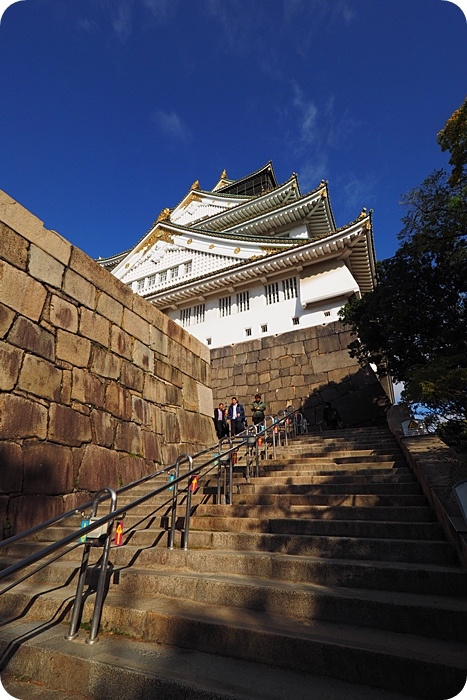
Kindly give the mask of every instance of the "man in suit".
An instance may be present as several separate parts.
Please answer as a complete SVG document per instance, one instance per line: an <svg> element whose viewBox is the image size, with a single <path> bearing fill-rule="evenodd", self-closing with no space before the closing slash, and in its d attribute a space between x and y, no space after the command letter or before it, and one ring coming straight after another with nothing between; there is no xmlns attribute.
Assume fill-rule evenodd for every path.
<svg viewBox="0 0 467 700"><path fill-rule="evenodd" d="M219 407L214 410L214 420L215 428L218 439L228 436L229 432L228 426L225 414L225 407L223 403L219 403Z"/></svg>

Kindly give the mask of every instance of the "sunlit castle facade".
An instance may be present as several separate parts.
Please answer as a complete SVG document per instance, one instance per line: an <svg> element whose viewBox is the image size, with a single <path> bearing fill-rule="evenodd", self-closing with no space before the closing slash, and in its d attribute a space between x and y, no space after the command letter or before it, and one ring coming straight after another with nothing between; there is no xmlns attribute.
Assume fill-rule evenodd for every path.
<svg viewBox="0 0 467 700"><path fill-rule="evenodd" d="M228 179L225 170L212 190L203 190L196 181L180 202L172 209L164 209L146 235L130 250L98 262L134 291L151 302L204 343L213 348L336 321L339 309L354 295L358 297L375 287L375 260L371 216L364 210L354 222L337 230L331 207L327 183L323 181L311 192L302 195L296 173L279 186L271 162L257 171L239 180Z"/></svg>

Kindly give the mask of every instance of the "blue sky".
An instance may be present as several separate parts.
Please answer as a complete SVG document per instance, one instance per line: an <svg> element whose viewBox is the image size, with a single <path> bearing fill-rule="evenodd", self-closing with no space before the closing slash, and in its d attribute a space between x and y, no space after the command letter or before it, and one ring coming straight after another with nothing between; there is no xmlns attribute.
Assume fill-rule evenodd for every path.
<svg viewBox="0 0 467 700"><path fill-rule="evenodd" d="M355 219L363 207L372 208L377 258L391 257L397 248L402 215L401 195L421 183L433 169L446 166L448 158L438 147L435 136L467 94L467 20L458 5L440 0L106 0L23 0L5 10L0 26L0 188L92 257L104 257L131 247L146 232L163 207L174 207L197 178L204 189L212 189L224 167L231 178L240 178L272 160L280 183L297 171L303 193L315 188L323 177L329 181L331 201L338 227Z"/></svg>

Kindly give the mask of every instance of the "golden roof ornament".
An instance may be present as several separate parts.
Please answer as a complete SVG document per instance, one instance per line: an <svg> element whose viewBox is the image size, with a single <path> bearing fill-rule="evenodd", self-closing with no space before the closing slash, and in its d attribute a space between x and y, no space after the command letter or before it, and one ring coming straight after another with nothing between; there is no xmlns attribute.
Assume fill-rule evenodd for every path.
<svg viewBox="0 0 467 700"><path fill-rule="evenodd" d="M226 169L224 169L221 174L220 176L220 180L221 179L227 178L227 174Z"/></svg>
<svg viewBox="0 0 467 700"><path fill-rule="evenodd" d="M195 180L191 186L191 189L200 189L200 187L199 180Z"/></svg>
<svg viewBox="0 0 467 700"><path fill-rule="evenodd" d="M366 213L367 211L365 207L363 207L361 212L357 220L358 220L362 219L366 217Z"/></svg>
<svg viewBox="0 0 467 700"><path fill-rule="evenodd" d="M156 223L162 221L166 220L169 218L170 214L170 210L169 208L166 208L162 209L157 219Z"/></svg>

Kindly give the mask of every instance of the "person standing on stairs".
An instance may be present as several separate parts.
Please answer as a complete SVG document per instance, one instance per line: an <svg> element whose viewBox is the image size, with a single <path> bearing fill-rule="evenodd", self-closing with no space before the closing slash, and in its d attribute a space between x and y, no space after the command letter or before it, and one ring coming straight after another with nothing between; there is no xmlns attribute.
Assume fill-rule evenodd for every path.
<svg viewBox="0 0 467 700"><path fill-rule="evenodd" d="M256 425L263 422L265 417L266 405L264 401L262 400L261 395L257 393L251 407L253 424Z"/></svg>
<svg viewBox="0 0 467 700"><path fill-rule="evenodd" d="M342 422L338 412L334 407L332 407L330 402L326 402L323 412L323 418L328 429L337 429L338 427L342 427Z"/></svg>
<svg viewBox="0 0 467 700"><path fill-rule="evenodd" d="M231 403L228 410L228 420L230 421L231 431L231 436L236 435L243 431L245 426L245 421L246 417L243 405L238 402L236 397L232 397Z"/></svg>

